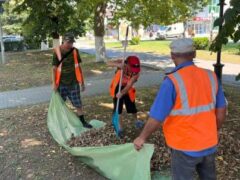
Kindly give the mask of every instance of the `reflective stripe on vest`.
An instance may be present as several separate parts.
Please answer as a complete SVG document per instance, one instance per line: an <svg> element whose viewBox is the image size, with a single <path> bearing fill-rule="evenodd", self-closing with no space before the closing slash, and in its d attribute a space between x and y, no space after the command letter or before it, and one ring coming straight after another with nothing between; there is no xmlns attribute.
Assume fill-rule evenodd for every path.
<svg viewBox="0 0 240 180"><path fill-rule="evenodd" d="M176 97L174 105L170 114L164 122L163 126L163 130L167 145L172 148L182 151L200 151L212 147L216 145L218 141L217 136L217 129L215 109L216 99L215 97L217 93L218 85L217 79L214 73L195 66L196 65L191 65L178 70L178 71L168 75L172 82L176 91Z"/></svg>
<svg viewBox="0 0 240 180"><path fill-rule="evenodd" d="M78 83L83 84L84 84L84 80L83 75L80 64L78 62L77 50L75 48L73 52L75 67L75 72L76 78L78 82Z"/></svg>
<svg viewBox="0 0 240 180"><path fill-rule="evenodd" d="M211 83L212 91L212 96L213 102L206 105L196 106L198 107L190 108L189 105L188 98L186 88L185 89L184 83L181 77L178 72L175 72L173 75L179 87L180 96L182 107L182 109L178 110L172 110L170 114L171 115L191 115L203 112L206 112L211 110L215 108L216 102L216 84L214 78L214 77L211 71L208 71L208 75Z"/></svg>
<svg viewBox="0 0 240 180"><path fill-rule="evenodd" d="M75 63L75 68L80 67L80 63L76 64Z"/></svg>
<svg viewBox="0 0 240 180"><path fill-rule="evenodd" d="M79 62L78 64L77 50L75 49L74 48L73 53L74 65L76 78L78 82L79 83L84 84L84 80L82 71ZM60 82L61 73L62 65L62 61L61 63L57 68L55 75L55 82L56 86L59 86ZM53 50L55 51L55 52L59 61L62 59L60 48L60 46L59 46Z"/></svg>

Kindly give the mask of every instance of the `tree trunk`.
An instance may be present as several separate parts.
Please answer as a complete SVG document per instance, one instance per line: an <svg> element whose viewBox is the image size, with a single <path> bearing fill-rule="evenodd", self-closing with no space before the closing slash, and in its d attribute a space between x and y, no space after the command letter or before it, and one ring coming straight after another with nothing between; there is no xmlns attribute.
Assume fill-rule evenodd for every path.
<svg viewBox="0 0 240 180"><path fill-rule="evenodd" d="M96 58L96 62L103 62L106 58L106 52L104 40L105 29L104 22L106 11L107 4L103 2L101 3L100 3L96 6L94 18L94 28L95 40Z"/></svg>
<svg viewBox="0 0 240 180"><path fill-rule="evenodd" d="M57 39L53 39L53 48L54 48L60 45L60 39L59 38Z"/></svg>
<svg viewBox="0 0 240 180"><path fill-rule="evenodd" d="M187 21L184 21L183 24L184 27L183 38L187 38L186 34L188 33L186 32L188 27L187 26Z"/></svg>
<svg viewBox="0 0 240 180"><path fill-rule="evenodd" d="M58 32L52 32L53 44L53 48L54 48L60 45L60 38L59 40L60 36Z"/></svg>
<svg viewBox="0 0 240 180"><path fill-rule="evenodd" d="M42 41L41 44L41 50L43 51L44 50L48 50L49 48L49 46L48 41Z"/></svg>

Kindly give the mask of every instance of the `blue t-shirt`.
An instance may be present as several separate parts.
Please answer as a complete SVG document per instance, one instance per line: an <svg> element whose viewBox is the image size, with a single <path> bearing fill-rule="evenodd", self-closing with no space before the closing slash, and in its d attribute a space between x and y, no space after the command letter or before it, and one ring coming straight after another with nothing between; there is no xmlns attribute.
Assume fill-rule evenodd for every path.
<svg viewBox="0 0 240 180"><path fill-rule="evenodd" d="M154 102L151 108L150 113L150 117L160 122L163 122L170 113L174 105L176 97L176 91L174 85L171 80L167 77L166 77L162 83L159 90ZM200 157L208 155L214 153L216 150L216 146L200 151L184 151L184 153L190 156L195 157ZM222 87L219 82L218 93L217 91L216 102L216 108L222 108L226 106L226 104L225 97L223 92ZM191 60L187 62L183 63L174 68L172 72L174 72L180 69L194 64Z"/></svg>

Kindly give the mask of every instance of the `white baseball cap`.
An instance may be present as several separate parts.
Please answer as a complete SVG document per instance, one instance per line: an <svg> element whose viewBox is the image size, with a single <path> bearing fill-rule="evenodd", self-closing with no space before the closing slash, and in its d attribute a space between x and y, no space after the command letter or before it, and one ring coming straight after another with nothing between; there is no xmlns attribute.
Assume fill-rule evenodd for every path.
<svg viewBox="0 0 240 180"><path fill-rule="evenodd" d="M182 39L178 39L173 41L172 42L170 45L171 52L176 53L186 53L195 51L195 49L194 44L192 39L188 38L180 38Z"/></svg>

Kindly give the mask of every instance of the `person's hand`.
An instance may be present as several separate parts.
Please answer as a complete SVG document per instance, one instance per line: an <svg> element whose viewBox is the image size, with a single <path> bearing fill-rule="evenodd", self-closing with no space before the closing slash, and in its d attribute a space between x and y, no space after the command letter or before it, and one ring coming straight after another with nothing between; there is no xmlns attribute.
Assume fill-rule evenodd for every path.
<svg viewBox="0 0 240 180"><path fill-rule="evenodd" d="M124 64L120 63L119 62L117 66L119 69L123 69L124 68Z"/></svg>
<svg viewBox="0 0 240 180"><path fill-rule="evenodd" d="M85 85L84 84L80 85L81 87L81 91L84 92L85 90Z"/></svg>
<svg viewBox="0 0 240 180"><path fill-rule="evenodd" d="M136 150L139 151L141 149L142 149L143 146L145 142L145 140L139 137L137 137L134 141L133 143Z"/></svg>
<svg viewBox="0 0 240 180"><path fill-rule="evenodd" d="M52 88L55 92L56 91L58 87L57 87L55 83L52 84Z"/></svg>
<svg viewBox="0 0 240 180"><path fill-rule="evenodd" d="M124 95L120 92L116 94L116 97L119 99Z"/></svg>

